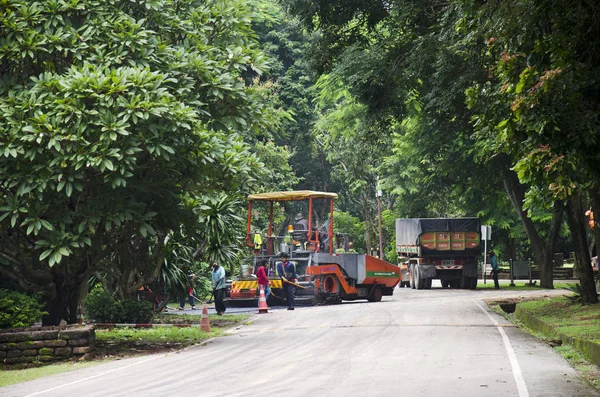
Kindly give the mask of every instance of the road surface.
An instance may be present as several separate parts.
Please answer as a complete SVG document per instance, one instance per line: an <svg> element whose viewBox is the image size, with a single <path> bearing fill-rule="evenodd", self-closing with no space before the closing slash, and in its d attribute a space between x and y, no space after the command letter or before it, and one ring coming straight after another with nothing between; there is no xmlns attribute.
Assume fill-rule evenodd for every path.
<svg viewBox="0 0 600 397"><path fill-rule="evenodd" d="M483 303L483 299L534 295L540 291L448 290L413 290L395 289L395 294L378 303L352 302L331 306L298 308L294 311L276 310L255 317L253 323L230 330L229 335L177 353L151 355L122 360L44 378L0 389L0 396L221 396L397 396L500 396L533 397L600 396L595 390L579 378L577 372L548 346L516 328L509 321L493 312ZM554 295L562 291L548 291L541 294Z"/></svg>

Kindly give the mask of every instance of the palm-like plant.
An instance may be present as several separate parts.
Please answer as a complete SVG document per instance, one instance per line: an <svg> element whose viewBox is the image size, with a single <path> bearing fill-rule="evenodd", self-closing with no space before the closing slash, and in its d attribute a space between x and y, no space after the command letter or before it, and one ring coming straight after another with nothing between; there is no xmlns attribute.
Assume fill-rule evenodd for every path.
<svg viewBox="0 0 600 397"><path fill-rule="evenodd" d="M201 237L201 244L194 254L195 258L200 258L209 263L218 263L224 265L232 273L242 251L243 231L242 219L238 214L241 208L241 202L223 194L213 200L209 200L204 204L198 207L199 236Z"/></svg>

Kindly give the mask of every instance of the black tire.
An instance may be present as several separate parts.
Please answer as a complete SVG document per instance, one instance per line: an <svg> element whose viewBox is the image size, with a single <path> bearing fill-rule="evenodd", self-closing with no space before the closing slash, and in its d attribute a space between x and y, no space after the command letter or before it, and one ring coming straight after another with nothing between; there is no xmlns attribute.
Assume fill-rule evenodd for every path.
<svg viewBox="0 0 600 397"><path fill-rule="evenodd" d="M414 265L410 265L409 269L410 279L410 285L411 289L416 289L415 280L415 278Z"/></svg>
<svg viewBox="0 0 600 397"><path fill-rule="evenodd" d="M416 289L423 289L424 286L423 283L424 280L421 277L420 267L417 263L417 265L415 265L415 269L414 274L415 274L414 279L415 277L415 283Z"/></svg>
<svg viewBox="0 0 600 397"><path fill-rule="evenodd" d="M471 280L470 286L469 288L473 290L475 290L477 288L477 284L478 280L477 277L472 277Z"/></svg>
<svg viewBox="0 0 600 397"><path fill-rule="evenodd" d="M469 289L471 284L471 278L467 276L462 275L460 281L460 288L463 289Z"/></svg>
<svg viewBox="0 0 600 397"><path fill-rule="evenodd" d="M368 299L369 302L380 302L382 298L383 293L381 287L377 286L375 286L371 294Z"/></svg>
<svg viewBox="0 0 600 397"><path fill-rule="evenodd" d="M460 280L458 279L453 279L455 280L450 280L449 283L450 288L456 289L459 288L460 284Z"/></svg>
<svg viewBox="0 0 600 397"><path fill-rule="evenodd" d="M425 281L425 289L431 289L432 285L432 278L427 278Z"/></svg>
<svg viewBox="0 0 600 397"><path fill-rule="evenodd" d="M450 284L449 280L443 279L441 281L442 288L447 288L451 285Z"/></svg>

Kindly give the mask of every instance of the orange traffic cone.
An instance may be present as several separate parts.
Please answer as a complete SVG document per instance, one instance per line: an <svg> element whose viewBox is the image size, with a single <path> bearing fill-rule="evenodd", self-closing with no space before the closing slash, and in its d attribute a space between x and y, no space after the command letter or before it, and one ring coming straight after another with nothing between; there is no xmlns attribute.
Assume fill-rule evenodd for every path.
<svg viewBox="0 0 600 397"><path fill-rule="evenodd" d="M265 296L264 287L261 286L260 291L260 295L258 309L258 313L268 313L268 308Z"/></svg>
<svg viewBox="0 0 600 397"><path fill-rule="evenodd" d="M201 321L200 329L206 332L210 332L210 326L208 314L208 307L207 305L203 305Z"/></svg>

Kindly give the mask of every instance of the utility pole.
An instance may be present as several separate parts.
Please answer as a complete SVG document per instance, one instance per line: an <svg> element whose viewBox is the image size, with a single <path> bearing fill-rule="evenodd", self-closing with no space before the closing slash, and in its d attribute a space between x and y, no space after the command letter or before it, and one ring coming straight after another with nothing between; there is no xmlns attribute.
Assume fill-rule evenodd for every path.
<svg viewBox="0 0 600 397"><path fill-rule="evenodd" d="M380 197L382 196L382 192L380 189L379 182L379 178L377 175L376 184L376 191L377 205L378 211L379 233L379 253L380 251L379 257L382 261L384 258L383 250L382 233L382 223L381 212Z"/></svg>

